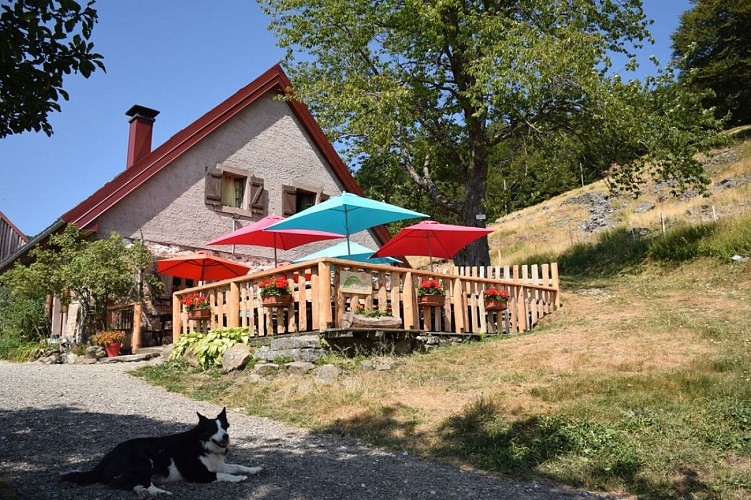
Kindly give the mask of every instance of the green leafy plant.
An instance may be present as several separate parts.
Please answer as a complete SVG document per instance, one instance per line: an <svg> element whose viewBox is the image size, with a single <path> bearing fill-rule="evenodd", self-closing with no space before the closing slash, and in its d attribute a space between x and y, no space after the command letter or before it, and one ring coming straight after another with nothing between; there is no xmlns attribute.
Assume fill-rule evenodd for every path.
<svg viewBox="0 0 751 500"><path fill-rule="evenodd" d="M259 286L260 288L260 293L261 297L276 296L289 295L292 291L290 286L286 277L282 276L278 276L276 277L270 277L262 281Z"/></svg>
<svg viewBox="0 0 751 500"><path fill-rule="evenodd" d="M416 293L420 296L427 295L445 295L445 289L441 285L439 281L434 279L428 279L420 282Z"/></svg>
<svg viewBox="0 0 751 500"><path fill-rule="evenodd" d="M378 309L374 310L356 309L354 312L354 314L367 317L379 318L380 317L392 317L393 315L391 311L387 311L379 310Z"/></svg>
<svg viewBox="0 0 751 500"><path fill-rule="evenodd" d="M90 340L94 345L105 346L113 343L117 343L122 344L125 337L123 333L119 331L101 331L93 335Z"/></svg>
<svg viewBox="0 0 751 500"><path fill-rule="evenodd" d="M179 359L189 352L195 355L201 369L205 370L215 366L221 366L221 361L223 356L227 349L238 343L247 344L249 339L249 328L223 328L211 330L206 334L197 332L191 333L181 336L175 344L169 359L172 361Z"/></svg>

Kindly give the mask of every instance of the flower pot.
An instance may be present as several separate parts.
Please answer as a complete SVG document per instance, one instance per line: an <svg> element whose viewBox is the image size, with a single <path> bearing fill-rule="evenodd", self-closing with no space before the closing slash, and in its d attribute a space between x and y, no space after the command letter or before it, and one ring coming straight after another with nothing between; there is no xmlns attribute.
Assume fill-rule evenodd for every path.
<svg viewBox="0 0 751 500"><path fill-rule="evenodd" d="M446 295L440 295L436 294L434 295L418 295L418 304L423 307L444 307Z"/></svg>
<svg viewBox="0 0 751 500"><path fill-rule="evenodd" d="M119 343L110 343L105 346L105 350L108 357L116 357L120 355L120 353L122 345Z"/></svg>
<svg viewBox="0 0 751 500"><path fill-rule="evenodd" d="M291 299L291 294L277 295L270 295L262 298L262 303L264 307L288 307L290 303Z"/></svg>
<svg viewBox="0 0 751 500"><path fill-rule="evenodd" d="M507 309L508 305L508 300L492 299L485 299L485 307L486 311L503 311Z"/></svg>
<svg viewBox="0 0 751 500"><path fill-rule="evenodd" d="M211 312L210 308L204 308L200 309L188 310L188 320L208 320L211 316Z"/></svg>

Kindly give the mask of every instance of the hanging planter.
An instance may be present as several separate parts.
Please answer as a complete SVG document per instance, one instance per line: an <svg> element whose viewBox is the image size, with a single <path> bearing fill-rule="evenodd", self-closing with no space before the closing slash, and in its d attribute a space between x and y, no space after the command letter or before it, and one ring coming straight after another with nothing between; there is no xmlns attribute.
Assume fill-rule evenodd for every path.
<svg viewBox="0 0 751 500"><path fill-rule="evenodd" d="M500 299L485 299L485 307L486 311L505 311L508 306L508 300Z"/></svg>
<svg viewBox="0 0 751 500"><path fill-rule="evenodd" d="M434 295L418 295L418 304L423 307L444 307L445 303L446 296L444 295L432 294Z"/></svg>
<svg viewBox="0 0 751 500"><path fill-rule="evenodd" d="M290 303L291 299L291 294L285 294L283 295L269 295L262 298L262 305L265 307L288 307Z"/></svg>
<svg viewBox="0 0 751 500"><path fill-rule="evenodd" d="M208 308L198 309L188 310L188 320L209 320L211 316L211 310Z"/></svg>

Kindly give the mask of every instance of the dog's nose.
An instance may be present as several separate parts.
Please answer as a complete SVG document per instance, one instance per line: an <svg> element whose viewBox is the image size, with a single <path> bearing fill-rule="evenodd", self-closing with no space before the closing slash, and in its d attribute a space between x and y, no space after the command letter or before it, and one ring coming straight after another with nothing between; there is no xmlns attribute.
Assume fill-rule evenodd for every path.
<svg viewBox="0 0 751 500"><path fill-rule="evenodd" d="M227 446L229 443L229 436L227 435L225 435L220 442L221 445L223 446Z"/></svg>

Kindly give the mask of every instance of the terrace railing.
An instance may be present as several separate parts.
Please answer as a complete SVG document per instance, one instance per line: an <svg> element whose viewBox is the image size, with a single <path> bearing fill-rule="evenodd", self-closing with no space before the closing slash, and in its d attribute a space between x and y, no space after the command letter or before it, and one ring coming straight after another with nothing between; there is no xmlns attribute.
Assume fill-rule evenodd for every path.
<svg viewBox="0 0 751 500"><path fill-rule="evenodd" d="M528 330L541 318L560 306L560 294L557 264L474 269L441 269L434 272L382 265L358 263L332 258L323 258L313 261L290 265L241 277L179 291L173 294L173 339L177 340L181 334L221 327L248 327L252 335L260 337L307 332L322 332L351 327L346 320L347 313L356 310L389 312L400 320L400 329L444 334L463 335L521 332ZM288 307L264 307L259 292L259 284L266 277L285 275L292 285L292 299ZM417 287L423 279L437 279L446 291L445 305L441 307L418 307ZM181 300L195 292L209 296L211 314L207 320L190 320ZM507 311L498 312L486 311L481 292L490 287L506 289L511 296Z"/></svg>

